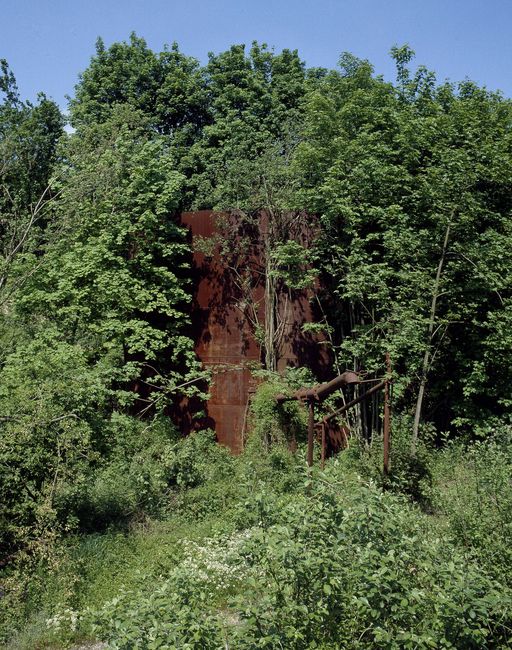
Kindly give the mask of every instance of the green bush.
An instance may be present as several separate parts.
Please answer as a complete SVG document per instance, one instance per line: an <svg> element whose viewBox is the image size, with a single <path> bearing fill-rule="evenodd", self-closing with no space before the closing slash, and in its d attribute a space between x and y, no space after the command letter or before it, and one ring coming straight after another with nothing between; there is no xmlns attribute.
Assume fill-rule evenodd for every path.
<svg viewBox="0 0 512 650"><path fill-rule="evenodd" d="M496 433L490 439L469 444L459 441L453 442L438 454L434 469L436 485L433 494L434 507L447 523L450 535L469 557L480 563L489 573L512 587L512 547L510 541L512 537L512 429L503 427L501 433Z"/></svg>
<svg viewBox="0 0 512 650"><path fill-rule="evenodd" d="M0 372L0 428L0 500L1 504L0 529L0 551L10 552L69 526L69 522L59 517L56 507L59 491L67 484L83 485L90 467L98 460L98 432L96 425L101 418L97 411L105 400L107 392L100 369L89 369L84 352L81 348L61 341L52 331L48 331L9 356Z"/></svg>
<svg viewBox="0 0 512 650"><path fill-rule="evenodd" d="M140 513L156 514L167 505L170 487L192 487L209 479L216 460L219 466L226 455L215 443L213 433L200 433L183 442L169 419L163 416L153 421L140 420L112 409L112 400L118 398L120 391L111 390L113 369L100 364L91 365L82 347L64 342L54 330L48 330L9 356L0 372L0 468L0 551L9 553L63 532L101 530L112 524L125 523Z"/></svg>
<svg viewBox="0 0 512 650"><path fill-rule="evenodd" d="M233 533L192 545L183 541L188 550L180 564L156 587L148 581L141 592L121 592L118 597L96 610L79 613L83 626L92 625L98 637L109 641L113 648L187 647L192 648L284 648L298 650L317 648L393 649L406 648L508 648L512 608L512 593L488 575L450 544L430 533L423 515L409 506L407 502L372 486L360 485L346 503L337 471L327 471L312 490L298 491L292 499L279 499L264 493L247 498L243 506L257 515L256 523L240 533Z"/></svg>
<svg viewBox="0 0 512 650"><path fill-rule="evenodd" d="M165 583L142 600L132 594L121 594L103 607L101 611L90 615L92 619L91 630L109 643L109 647L116 650L152 650L158 648L200 648L204 650L218 650L220 633L217 618L208 612L208 602L200 592L174 586Z"/></svg>
<svg viewBox="0 0 512 650"><path fill-rule="evenodd" d="M237 603L243 624L236 630L237 648L265 647L270 648L376 648L482 648L506 643L512 603L511 594L470 564L451 547L428 536L420 517L399 500L372 487L360 488L346 508L333 493L333 486L323 486L310 497L298 499L281 509L278 522L267 525L265 520L248 542L245 552L260 572L252 587L254 596L248 601L245 594Z"/></svg>
<svg viewBox="0 0 512 650"><path fill-rule="evenodd" d="M62 503L77 518L80 530L101 530L111 524L126 524L135 516L145 515L162 516L176 505L176 499L171 499L171 492L199 486L216 478L221 479L229 466L230 460L229 452L216 444L214 432L208 430L199 432L182 439L167 419L148 424L127 416L118 415L111 436L115 442L111 451L102 464L92 470L84 485L77 489L72 484L62 495Z"/></svg>
<svg viewBox="0 0 512 650"><path fill-rule="evenodd" d="M382 438L375 438L369 446L366 442L356 441L344 454L346 464L354 470L384 488L406 496L427 510L431 507L432 474L433 452L429 444L430 430L424 426L422 438L417 442L415 454L411 450L411 436L412 424L410 418L405 416L396 415L393 419L390 449L390 470L387 476L383 476L383 449Z"/></svg>
<svg viewBox="0 0 512 650"><path fill-rule="evenodd" d="M84 465L80 473L65 475L57 483L52 499L52 507L45 520L44 536L24 538L24 549L1 575L3 594L0 616L0 640L10 636L18 626L23 626L26 617L58 598L50 593L47 576L49 571L55 574L61 601L73 608L80 599L76 591L82 588L82 558L72 559L74 542L69 548L64 538L59 540L60 533L88 532L87 540L102 539L89 533L110 529L128 532L131 524L151 516L166 519L181 516L197 525L197 512L201 511L203 519L213 515L211 494L218 495L217 513L225 507L225 498L216 487L227 484L234 459L227 450L217 444L212 431L202 431L183 440L165 417L150 423L115 413L112 418L103 420L102 439L104 455ZM119 546L129 555L129 534L126 543ZM32 526L27 532L33 536L37 530Z"/></svg>
<svg viewBox="0 0 512 650"><path fill-rule="evenodd" d="M212 432L201 432L180 441L161 421L151 426L116 415L107 436L117 440L102 471L96 469L96 481L106 481L105 495L130 498L138 509L144 500L130 486L135 475L158 465L165 494L153 512L165 517L161 534L149 544L147 531L134 545L134 534L86 537L76 561L76 583L63 575L61 592L48 593L45 633L38 634L46 643L65 644L84 638L103 639L113 648L257 648L301 650L350 648L355 650L442 649L494 649L511 647L512 601L509 567L511 446L507 437L473 445L451 445L439 453L422 446L418 451L429 473L418 481L408 476L409 450L408 422L394 422L394 471L386 490L382 490L381 453L377 443L369 453L353 448L328 462L324 471L309 472L300 454L291 454L285 444L273 444L268 450L255 435L238 459L216 444ZM414 504L412 486L420 484L420 497L429 499L428 515ZM100 549L105 538L113 543L106 554ZM101 501L99 486L93 496L97 507ZM116 493L115 476L123 488ZM70 570L62 559L62 572ZM86 541L93 545L85 554Z"/></svg>
<svg viewBox="0 0 512 650"><path fill-rule="evenodd" d="M271 374L265 383L260 384L251 401L251 422L252 436L257 441L252 444L261 444L267 450L274 444L290 444L304 440L307 428L307 415L303 406L297 400L292 400L278 404L275 399L278 394L290 395L297 386L294 382Z"/></svg>

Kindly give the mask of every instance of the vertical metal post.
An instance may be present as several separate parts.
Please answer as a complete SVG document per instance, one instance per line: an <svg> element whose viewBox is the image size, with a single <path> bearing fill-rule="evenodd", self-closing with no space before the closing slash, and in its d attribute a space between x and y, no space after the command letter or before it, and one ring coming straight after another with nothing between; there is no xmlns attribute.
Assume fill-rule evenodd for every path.
<svg viewBox="0 0 512 650"><path fill-rule="evenodd" d="M308 401L308 438L307 459L307 463L310 468L313 464L313 456L314 434L314 401L311 397Z"/></svg>
<svg viewBox="0 0 512 650"><path fill-rule="evenodd" d="M326 446L326 430L325 432L326 425L324 421L321 425L321 466L322 470L323 470L325 466Z"/></svg>
<svg viewBox="0 0 512 650"><path fill-rule="evenodd" d="M386 372L387 376L385 384L384 399L384 412L383 435L383 472L385 476L389 474L389 462L390 440L390 392L391 370L391 365L389 351L386 355Z"/></svg>

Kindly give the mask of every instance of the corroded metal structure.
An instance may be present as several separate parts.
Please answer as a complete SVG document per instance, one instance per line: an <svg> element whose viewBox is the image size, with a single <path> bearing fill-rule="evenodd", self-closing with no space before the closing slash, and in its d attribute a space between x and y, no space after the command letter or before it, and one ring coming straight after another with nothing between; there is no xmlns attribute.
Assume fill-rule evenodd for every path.
<svg viewBox="0 0 512 650"><path fill-rule="evenodd" d="M383 427L383 472L386 476L389 471L390 431L391 416L390 403L390 389L392 378L390 355L386 353L386 376L382 378L363 380L358 374L351 371L346 371L330 381L308 389L301 389L289 396L280 394L275 397L278 404L291 400L299 400L305 403L308 409L308 439L307 462L310 467L313 463L313 453L315 434L315 428L319 433L321 444L321 463L323 468L325 460L327 445L327 438L330 438L331 448L344 448L347 443L348 430L346 425L337 423L336 420L345 415L350 409L367 400L376 393L384 390ZM322 418L319 422L315 422L315 405L342 389L351 385L356 385L374 383L371 387Z"/></svg>
<svg viewBox="0 0 512 650"><path fill-rule="evenodd" d="M213 372L210 388L210 400L203 406L185 400L181 404L179 418L183 433L187 433L197 426L208 426L215 430L218 440L237 454L242 450L247 423L249 398L256 385L253 370L262 366L261 349L255 339L253 330L241 305L247 297L243 295L217 245L205 254L194 245L194 240L213 240L219 233L219 220L224 216L209 210L181 213L181 223L188 228L193 247L192 272L194 287L191 334L195 342L195 351L202 363ZM283 337L278 368L282 370L287 366L308 366L322 379L331 364L325 346L319 346L319 336L302 333L302 324L314 321L315 315L310 301L311 290L293 291L292 299L287 301L284 319L286 330ZM262 282L256 278L251 288L251 300L258 305L260 320L264 318L264 290ZM259 253L256 239L248 254L247 264L257 266ZM194 410L204 406L205 414L199 418L194 418Z"/></svg>
<svg viewBox="0 0 512 650"><path fill-rule="evenodd" d="M215 245L206 255L194 245L194 240L212 241L219 230L219 221L223 216L209 210L182 213L181 223L188 228L193 247L192 274L194 285L191 334L195 342L196 353L204 365L213 372L209 399L204 408L206 412L198 419L193 412L201 406L185 400L181 403L179 420L184 434L192 430L197 426L208 426L215 430L219 442L227 446L235 453L239 453L243 447L244 435L247 424L249 398L256 385L252 370L261 367L261 350L254 337L254 333L241 305L246 298L233 278L232 272ZM281 371L287 366L306 366L311 368L321 380L325 376L331 363L325 346L319 346L319 336L302 333L302 325L315 320L310 290L295 291L286 305L285 328L278 367ZM260 319L264 318L264 288L257 276L251 287L251 298L260 310ZM248 254L247 265L257 266L259 253L256 239Z"/></svg>

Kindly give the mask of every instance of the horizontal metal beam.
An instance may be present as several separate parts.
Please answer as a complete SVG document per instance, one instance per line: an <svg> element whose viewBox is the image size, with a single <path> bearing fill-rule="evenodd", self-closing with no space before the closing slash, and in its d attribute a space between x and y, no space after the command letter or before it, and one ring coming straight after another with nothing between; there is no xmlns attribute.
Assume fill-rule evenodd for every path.
<svg viewBox="0 0 512 650"><path fill-rule="evenodd" d="M365 400L374 393L385 388L388 380L384 380L374 386L364 393L358 397L350 401L332 413L328 415L323 418L322 422L326 423L333 418L343 413L352 407Z"/></svg>
<svg viewBox="0 0 512 650"><path fill-rule="evenodd" d="M281 403L296 399L310 401L308 400L322 401L327 397L337 390L347 385L360 383L360 379L359 375L351 371L346 371L329 382L319 385L310 389L301 389L297 391L291 396L287 396L280 394L276 396L276 402Z"/></svg>

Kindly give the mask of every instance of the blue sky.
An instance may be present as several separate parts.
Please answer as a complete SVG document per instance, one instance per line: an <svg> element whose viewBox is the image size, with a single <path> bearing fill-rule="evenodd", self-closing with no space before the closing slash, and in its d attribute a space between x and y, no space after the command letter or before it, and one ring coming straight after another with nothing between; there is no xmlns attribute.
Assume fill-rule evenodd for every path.
<svg viewBox="0 0 512 650"><path fill-rule="evenodd" d="M127 39L132 30L144 37L153 49L160 50L164 44L176 40L184 52L205 61L209 51L220 52L235 43L265 42L277 49L296 47L308 65L334 67L341 52L348 51L373 62L376 72L393 79L393 66L388 54L391 45L409 43L416 52L416 61L436 71L439 79L461 80L467 77L493 90L500 89L508 96L512 96L512 0L258 0L0 0L0 58L6 58L15 74L23 98L33 99L38 91L43 90L65 108L65 94L72 94L79 72L88 65L97 36L102 36L108 46L113 41Z"/></svg>

